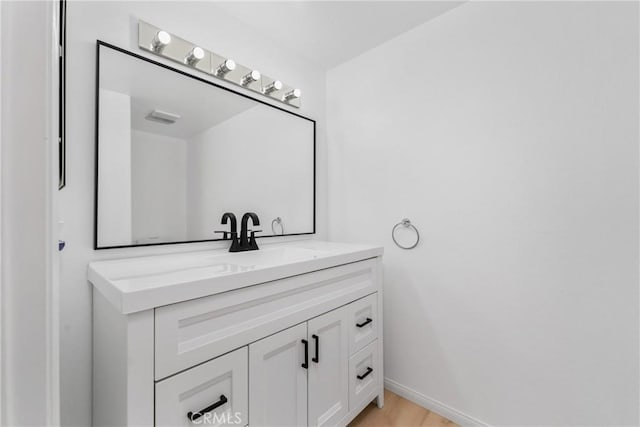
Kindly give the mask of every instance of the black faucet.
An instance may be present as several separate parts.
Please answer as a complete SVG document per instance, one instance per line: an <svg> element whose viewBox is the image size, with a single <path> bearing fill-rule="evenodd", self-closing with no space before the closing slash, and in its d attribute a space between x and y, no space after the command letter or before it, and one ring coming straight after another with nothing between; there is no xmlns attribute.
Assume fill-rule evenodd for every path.
<svg viewBox="0 0 640 427"><path fill-rule="evenodd" d="M262 230L248 230L248 220L251 219L253 225L256 226L260 225L259 219L257 215L253 212L249 212L244 214L242 218L241 227L239 247L239 251L250 251L259 249L255 239L255 233ZM250 237L248 234L250 231Z"/></svg>
<svg viewBox="0 0 640 427"><path fill-rule="evenodd" d="M223 239L227 241L229 234L232 242L228 252L236 252L257 250L259 249L255 239L255 233L262 230L248 230L248 221L250 218L254 226L260 225L258 216L252 212L245 213L242 218L240 236L238 239L237 224L236 216L232 213L228 212L222 216L221 221L222 224L227 224L230 220L230 231L215 231L218 233L223 233Z"/></svg>
<svg viewBox="0 0 640 427"><path fill-rule="evenodd" d="M230 231L215 231L219 233L223 233L223 239L227 240L229 234L230 235L232 242L229 252L237 252L241 250L239 243L237 229L237 221L236 216L232 213L228 212L222 215L221 222L222 224L226 224L230 219Z"/></svg>

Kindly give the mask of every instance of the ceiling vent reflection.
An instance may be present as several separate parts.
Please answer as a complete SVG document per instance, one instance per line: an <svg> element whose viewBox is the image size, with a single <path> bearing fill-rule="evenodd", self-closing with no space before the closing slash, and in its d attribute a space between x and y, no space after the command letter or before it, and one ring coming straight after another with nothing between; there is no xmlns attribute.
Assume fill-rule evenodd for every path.
<svg viewBox="0 0 640 427"><path fill-rule="evenodd" d="M164 124L174 124L178 120L179 120L181 116L177 114L167 112L155 109L148 114L145 118L147 120Z"/></svg>

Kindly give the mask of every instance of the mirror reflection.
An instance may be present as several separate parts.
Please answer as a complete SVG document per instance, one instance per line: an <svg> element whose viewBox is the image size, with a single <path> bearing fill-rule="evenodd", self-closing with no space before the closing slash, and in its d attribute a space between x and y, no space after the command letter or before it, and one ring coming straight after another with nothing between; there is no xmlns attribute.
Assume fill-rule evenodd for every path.
<svg viewBox="0 0 640 427"><path fill-rule="evenodd" d="M249 211L257 213L261 221L259 236L314 233L314 183L315 123L309 119L197 79L105 45L99 45L97 213L96 248L213 240L222 238L214 231L228 229L219 222L225 211L234 212L238 217Z"/></svg>

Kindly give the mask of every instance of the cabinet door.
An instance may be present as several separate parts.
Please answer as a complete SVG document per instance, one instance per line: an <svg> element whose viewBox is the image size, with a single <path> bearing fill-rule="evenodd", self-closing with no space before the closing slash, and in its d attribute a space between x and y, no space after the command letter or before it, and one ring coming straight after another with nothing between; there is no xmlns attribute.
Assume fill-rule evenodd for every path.
<svg viewBox="0 0 640 427"><path fill-rule="evenodd" d="M305 349L308 345L307 340L307 324L303 323L270 336L254 343L249 346L249 401L250 425L262 427L269 426L307 426L307 370L303 365L305 361Z"/></svg>
<svg viewBox="0 0 640 427"><path fill-rule="evenodd" d="M246 346L230 353L161 381L155 385L156 396L155 409L156 414L155 425L171 427L184 426L192 426L196 424L211 426L232 426L243 425L247 424L248 394L247 386L248 356Z"/></svg>
<svg viewBox="0 0 640 427"><path fill-rule="evenodd" d="M309 375L308 426L335 426L348 412L348 371L349 349L349 329L347 323L348 307L343 307L310 320L308 324L308 329L310 358Z"/></svg>

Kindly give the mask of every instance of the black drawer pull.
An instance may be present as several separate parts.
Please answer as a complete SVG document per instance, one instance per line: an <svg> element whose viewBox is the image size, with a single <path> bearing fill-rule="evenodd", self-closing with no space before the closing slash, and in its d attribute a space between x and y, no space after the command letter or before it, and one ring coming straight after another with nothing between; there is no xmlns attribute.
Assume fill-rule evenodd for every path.
<svg viewBox="0 0 640 427"><path fill-rule="evenodd" d="M361 328L365 326L373 321L371 318L367 318L365 319L367 320L362 323L358 323L355 325L359 328Z"/></svg>
<svg viewBox="0 0 640 427"><path fill-rule="evenodd" d="M359 380L363 380L365 378L374 371L373 370L371 367L368 367L366 372L365 373L361 375L357 375L357 377Z"/></svg>
<svg viewBox="0 0 640 427"><path fill-rule="evenodd" d="M228 402L227 396L221 394L219 400L211 405L195 413L191 412L192 411L188 412L187 416L190 421L194 421L199 419L205 414L214 410Z"/></svg>
<svg viewBox="0 0 640 427"><path fill-rule="evenodd" d="M304 339L302 339L301 342L303 343L304 347L304 362L301 366L306 369L308 369L308 341Z"/></svg>
<svg viewBox="0 0 640 427"><path fill-rule="evenodd" d="M312 358L312 361L316 363L319 363L319 336L318 336L314 334L312 337L315 341L315 357Z"/></svg>

